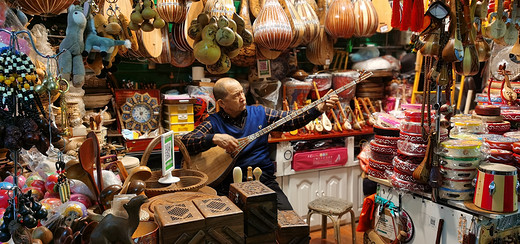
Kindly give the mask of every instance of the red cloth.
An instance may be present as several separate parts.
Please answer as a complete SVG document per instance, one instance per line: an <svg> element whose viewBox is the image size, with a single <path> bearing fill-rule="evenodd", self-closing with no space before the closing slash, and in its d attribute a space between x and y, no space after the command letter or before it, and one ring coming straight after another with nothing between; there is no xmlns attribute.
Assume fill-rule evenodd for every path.
<svg viewBox="0 0 520 244"><path fill-rule="evenodd" d="M362 210L360 215L356 231L359 232L365 232L371 229L373 229L372 224L374 216L373 212L375 207L375 195L377 194L372 194L364 199Z"/></svg>

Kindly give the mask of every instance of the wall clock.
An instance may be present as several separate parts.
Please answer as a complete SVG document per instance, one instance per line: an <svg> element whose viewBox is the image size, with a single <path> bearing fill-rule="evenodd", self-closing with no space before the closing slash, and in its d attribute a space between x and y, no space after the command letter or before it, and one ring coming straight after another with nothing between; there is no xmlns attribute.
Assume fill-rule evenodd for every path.
<svg viewBox="0 0 520 244"><path fill-rule="evenodd" d="M160 109L157 98L152 97L147 93L142 94L136 93L131 97L126 99L126 103L121 106L122 114L122 119L125 124L126 129L139 131L142 132L147 132L152 130L157 129L158 126Z"/></svg>

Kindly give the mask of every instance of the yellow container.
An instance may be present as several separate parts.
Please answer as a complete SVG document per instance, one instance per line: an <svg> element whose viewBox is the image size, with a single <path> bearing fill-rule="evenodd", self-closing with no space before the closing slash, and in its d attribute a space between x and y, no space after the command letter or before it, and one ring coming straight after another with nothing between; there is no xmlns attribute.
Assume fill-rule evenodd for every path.
<svg viewBox="0 0 520 244"><path fill-rule="evenodd" d="M193 114L193 104L167 104L163 105L165 106L164 110L167 113L171 115L176 114Z"/></svg>
<svg viewBox="0 0 520 244"><path fill-rule="evenodd" d="M169 129L175 132L185 131L189 131L187 132L193 131L195 127L194 128L194 123L178 123L174 124L170 124L169 126Z"/></svg>
<svg viewBox="0 0 520 244"><path fill-rule="evenodd" d="M164 117L169 123L193 123L194 121L194 115L192 114L165 114Z"/></svg>

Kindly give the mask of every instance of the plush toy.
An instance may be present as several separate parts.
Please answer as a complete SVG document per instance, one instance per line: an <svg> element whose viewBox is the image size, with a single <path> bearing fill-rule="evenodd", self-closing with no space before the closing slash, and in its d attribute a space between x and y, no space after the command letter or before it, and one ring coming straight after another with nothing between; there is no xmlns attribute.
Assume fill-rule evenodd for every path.
<svg viewBox="0 0 520 244"><path fill-rule="evenodd" d="M115 40L110 38L98 36L95 24L94 18L89 18L87 29L87 36L85 45L85 49L83 53L84 56L89 56L89 53L93 51L99 51L103 59L103 65L107 66L112 57L112 55L115 46L123 45L128 48L132 47L131 46L131 42L128 40ZM89 59L92 61L94 59Z"/></svg>
<svg viewBox="0 0 520 244"><path fill-rule="evenodd" d="M90 69L94 71L98 78L105 78L109 72L113 73L117 71L116 64L120 61L117 56L119 49L124 48L126 49L125 46L113 46L110 55L106 55L103 57L100 52L92 52L88 54L87 64ZM93 17L94 27L97 35L105 38L114 39L114 36L108 33L107 33L110 26L105 17L101 14L97 14Z"/></svg>
<svg viewBox="0 0 520 244"><path fill-rule="evenodd" d="M83 34L86 26L87 21L80 7L72 4L68 9L66 36L60 45L59 50L65 50L59 57L59 65L61 74L64 79L72 81L72 84L76 87L81 87L84 82L85 69L83 63L83 58L81 55L84 50ZM72 73L73 77L70 77Z"/></svg>

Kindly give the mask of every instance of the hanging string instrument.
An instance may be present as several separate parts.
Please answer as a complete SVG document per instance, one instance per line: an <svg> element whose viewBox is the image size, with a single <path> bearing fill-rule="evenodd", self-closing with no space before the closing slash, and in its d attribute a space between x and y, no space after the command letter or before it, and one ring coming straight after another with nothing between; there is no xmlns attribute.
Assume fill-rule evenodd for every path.
<svg viewBox="0 0 520 244"><path fill-rule="evenodd" d="M217 146L199 154L192 156L190 167L208 174L208 186L215 186L221 183L231 171L234 166L236 160L244 148L248 146L253 141L307 111L330 98L330 96L340 93L354 86L355 84L372 76L373 72L361 72L359 78L353 82L346 85L325 95L321 98L302 108L291 113L268 126L265 127L257 132L245 137L238 139L238 147L233 151L228 153L225 149Z"/></svg>
<svg viewBox="0 0 520 244"><path fill-rule="evenodd" d="M469 0L464 0L464 19L466 26L466 31L465 40L463 44L464 50L463 58L462 62L455 62L454 64L455 72L460 75L465 76L472 76L477 74L479 70L479 60L477 50L475 46L475 42L472 33L473 27L471 24L471 19L469 8Z"/></svg>
<svg viewBox="0 0 520 244"><path fill-rule="evenodd" d="M455 20L451 22L456 24L451 24L450 29L452 36L444 48L442 54L443 59L447 62L462 61L464 53L461 34L460 29L461 28L460 24L462 16L462 9L460 5L460 1L454 1L450 3L451 11L451 15L450 19Z"/></svg>

